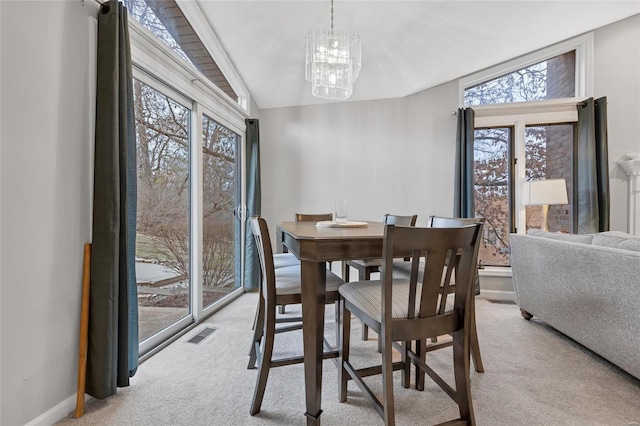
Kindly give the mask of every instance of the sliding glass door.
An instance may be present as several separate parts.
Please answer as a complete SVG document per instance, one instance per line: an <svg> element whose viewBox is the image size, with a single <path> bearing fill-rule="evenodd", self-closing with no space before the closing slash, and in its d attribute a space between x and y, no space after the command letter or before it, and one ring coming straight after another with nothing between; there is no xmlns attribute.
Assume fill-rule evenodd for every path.
<svg viewBox="0 0 640 426"><path fill-rule="evenodd" d="M202 162L203 166L202 177L203 207L202 226L203 230L202 257L202 301L205 309L232 291L240 287L240 274L236 274L237 257L236 250L236 242L240 236L237 230L238 223L235 219L234 212L238 204L239 182L237 175L239 160L239 143L241 139L237 133L205 114L202 118Z"/></svg>
<svg viewBox="0 0 640 426"><path fill-rule="evenodd" d="M136 263L139 315L140 354L144 354L182 330L215 310L218 302L235 292L241 292L241 233L241 224L233 214L241 203L241 183L238 177L241 169L241 143L244 132L215 113L144 73L137 72L133 82L137 143L137 171L138 193Z"/></svg>
<svg viewBox="0 0 640 426"><path fill-rule="evenodd" d="M134 78L134 98L136 125L138 202L137 217L136 260L139 312L139 331L140 341L144 341L179 320L190 315L190 261L189 238L190 221L189 172L190 158L189 154L191 109L189 102L165 88L157 89Z"/></svg>

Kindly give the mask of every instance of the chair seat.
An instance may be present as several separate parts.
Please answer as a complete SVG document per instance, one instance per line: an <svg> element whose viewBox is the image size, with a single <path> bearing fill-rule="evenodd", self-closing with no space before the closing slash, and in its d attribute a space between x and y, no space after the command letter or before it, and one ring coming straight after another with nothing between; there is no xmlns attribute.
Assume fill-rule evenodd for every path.
<svg viewBox="0 0 640 426"><path fill-rule="evenodd" d="M273 255L274 264L274 268L277 269L292 266L299 266L300 262L293 253L281 253Z"/></svg>
<svg viewBox="0 0 640 426"><path fill-rule="evenodd" d="M299 265L280 268L275 270L276 286L276 295L284 295L301 294L301 288L300 284L301 278L300 274L301 270ZM326 272L326 292L336 292L338 289L344 282L341 278L332 272L328 270Z"/></svg>
<svg viewBox="0 0 640 426"><path fill-rule="evenodd" d="M373 268L375 267L380 268L382 265L382 259L367 259L365 260L361 259L357 259L355 260L351 260L347 262L351 265L356 265L369 268Z"/></svg>
<svg viewBox="0 0 640 426"><path fill-rule="evenodd" d="M381 283L380 279L347 283L339 287L339 292L342 297L368 316L379 322L382 322ZM393 281L392 304L391 312L392 318L406 318L408 313L409 287L409 281ZM418 286L416 296L419 301L421 292L420 286ZM416 308L415 316L418 316L418 309Z"/></svg>

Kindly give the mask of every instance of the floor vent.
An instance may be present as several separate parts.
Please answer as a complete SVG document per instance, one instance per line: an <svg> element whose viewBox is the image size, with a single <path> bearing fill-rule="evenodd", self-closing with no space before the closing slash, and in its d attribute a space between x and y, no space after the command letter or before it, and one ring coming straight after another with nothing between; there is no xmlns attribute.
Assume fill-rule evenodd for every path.
<svg viewBox="0 0 640 426"><path fill-rule="evenodd" d="M215 331L216 331L216 328L206 327L202 330L196 335L186 342L198 344L203 340L210 335Z"/></svg>
<svg viewBox="0 0 640 426"><path fill-rule="evenodd" d="M516 303L515 301L511 300L497 300L487 299L488 301L492 303L503 304L515 305Z"/></svg>

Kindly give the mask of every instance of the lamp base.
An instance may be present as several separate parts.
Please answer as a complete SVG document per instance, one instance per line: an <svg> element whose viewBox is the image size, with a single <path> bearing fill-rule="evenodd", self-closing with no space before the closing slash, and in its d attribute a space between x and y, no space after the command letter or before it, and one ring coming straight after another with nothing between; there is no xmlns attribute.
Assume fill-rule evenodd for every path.
<svg viewBox="0 0 640 426"><path fill-rule="evenodd" d="M549 232L548 225L548 220L547 222L548 217L548 213L549 205L542 205L543 217L543 221L542 226L543 226L542 230L546 232Z"/></svg>

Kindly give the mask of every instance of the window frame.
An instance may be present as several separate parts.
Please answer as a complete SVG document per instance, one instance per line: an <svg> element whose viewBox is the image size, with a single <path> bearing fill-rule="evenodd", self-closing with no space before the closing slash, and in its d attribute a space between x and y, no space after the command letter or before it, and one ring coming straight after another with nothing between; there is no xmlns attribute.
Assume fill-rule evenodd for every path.
<svg viewBox="0 0 640 426"><path fill-rule="evenodd" d="M526 207L522 205L522 193L521 188L526 178L526 166L525 161L519 161L525 158L525 131L528 126L559 124L576 124L578 119L577 106L586 98L564 98L564 99L480 106L473 107L475 114L474 129L497 127L513 127L513 156L512 161L513 169L511 178L512 182L513 200L512 204L514 225L517 233L526 234Z"/></svg>
<svg viewBox="0 0 640 426"><path fill-rule="evenodd" d="M471 108L475 111L474 130L495 127L512 127L513 158L510 159L513 169L510 179L512 187L512 221L517 233L526 234L526 207L522 205L522 186L525 180L526 161L518 161L525 158L525 130L527 126L555 124L571 124L576 125L578 116L576 106L593 94L593 31L579 36L461 78L459 82L459 105L463 108ZM481 105L464 105L464 93L466 89L563 54L575 49L575 97L524 102ZM511 276L511 266L495 266L487 267L482 275L500 276L507 277Z"/></svg>
<svg viewBox="0 0 640 426"><path fill-rule="evenodd" d="M459 104L467 107L464 103L464 91L469 88L541 62L566 53L575 49L575 97L589 97L593 92L593 62L594 36L591 32L542 49L464 77L459 80ZM472 106L474 110L479 106Z"/></svg>

